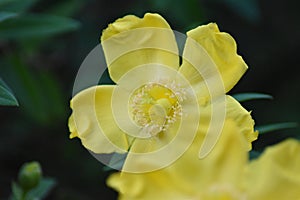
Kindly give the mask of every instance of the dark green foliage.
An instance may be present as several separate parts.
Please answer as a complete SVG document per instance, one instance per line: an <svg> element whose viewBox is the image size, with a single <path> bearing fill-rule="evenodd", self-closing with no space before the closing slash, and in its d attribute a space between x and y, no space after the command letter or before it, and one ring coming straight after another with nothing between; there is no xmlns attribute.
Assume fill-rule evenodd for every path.
<svg viewBox="0 0 300 200"><path fill-rule="evenodd" d="M77 29L79 25L79 23L73 20L68 18L49 15L39 14L29 14L25 15L21 15L9 20L3 21L5 22L0 23L0 39L19 39L38 38L47 36L51 36L55 34L62 33L67 31L71 31Z"/></svg>

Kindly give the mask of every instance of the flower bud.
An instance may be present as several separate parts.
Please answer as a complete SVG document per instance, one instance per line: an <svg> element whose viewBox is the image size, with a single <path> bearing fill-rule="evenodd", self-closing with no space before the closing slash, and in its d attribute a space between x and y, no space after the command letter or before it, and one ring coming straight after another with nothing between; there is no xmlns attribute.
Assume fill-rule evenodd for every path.
<svg viewBox="0 0 300 200"><path fill-rule="evenodd" d="M28 191L38 185L42 176L42 172L40 164L37 162L30 162L28 163L24 163L21 168L19 172L18 179L20 186L26 191Z"/></svg>

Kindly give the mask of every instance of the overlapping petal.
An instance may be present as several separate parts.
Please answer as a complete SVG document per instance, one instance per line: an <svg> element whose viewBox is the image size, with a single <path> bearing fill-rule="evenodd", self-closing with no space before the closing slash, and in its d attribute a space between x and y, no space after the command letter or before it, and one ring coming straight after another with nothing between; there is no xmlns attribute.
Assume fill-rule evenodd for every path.
<svg viewBox="0 0 300 200"><path fill-rule="evenodd" d="M250 200L269 200L298 199L300 195L299 191L300 183L300 142L294 139L287 140L267 149L258 160L248 161L248 155L245 149L245 140L239 129L238 125L233 120L229 120L225 122L223 131L220 139L211 153L205 158L201 160L197 160L193 157L197 150L196 145L192 145L190 149L178 160L173 164L161 170L153 172L141 174L128 173L124 172L114 174L109 177L107 184L115 189L119 192L119 199L124 200L147 199L176 199L180 200L191 199L209 199Z"/></svg>
<svg viewBox="0 0 300 200"><path fill-rule="evenodd" d="M203 159L198 158L199 147L205 139L207 130L210 123L211 113L210 106L202 110L202 123L199 127L199 130L194 141L186 152L177 160L166 168L148 173L138 174L122 172L114 175L108 180L108 184L120 192L120 199L170 199L174 193L178 199L196 199L204 196L211 195L208 191L216 189L221 190L225 190L223 195L233 195L233 197L242 195L242 188L236 186L240 184L243 173L243 167L246 165L248 157L247 150L249 142L245 136L244 131L241 127L245 127L249 132L249 134L256 134L253 130L253 122L249 113L237 102L232 97L226 97L227 116L222 127L220 138L217 143L208 156ZM135 164L142 168L149 165L155 165L155 161L150 162L146 160L135 160ZM241 118L247 118L246 115L248 115L249 120L235 120ZM225 188L230 187L229 191ZM235 112L231 111L235 108ZM234 193L231 188L234 188Z"/></svg>
<svg viewBox="0 0 300 200"><path fill-rule="evenodd" d="M184 155L171 165L163 169L148 173L138 174L122 172L117 174L113 174L108 180L108 185L114 188L120 192L119 199L129 199L133 200L138 199L198 199L208 195L207 192L214 188L222 189L232 185L235 187L240 183L243 172L243 167L247 161L247 152L245 148L245 141L244 137L240 132L237 124L231 120L226 120L222 132L221 136L217 144L210 154L205 159L198 159L197 157L199 149L198 145L194 144L184 153ZM240 195L241 188L237 187L235 192L231 194L232 191L224 191L224 195L228 195L228 193L233 196ZM197 135L198 139L200 139L201 135ZM204 138L202 134L202 141Z"/></svg>

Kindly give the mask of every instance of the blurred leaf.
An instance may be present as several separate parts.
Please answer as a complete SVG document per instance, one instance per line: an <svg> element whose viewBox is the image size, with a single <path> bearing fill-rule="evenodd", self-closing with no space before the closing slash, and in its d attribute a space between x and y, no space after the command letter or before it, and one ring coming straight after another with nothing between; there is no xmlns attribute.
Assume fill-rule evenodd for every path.
<svg viewBox="0 0 300 200"><path fill-rule="evenodd" d="M55 186L56 185L56 181L54 179L50 178L45 178L41 180L38 186L28 192L25 198L25 200L33 200L42 199L46 197L49 193Z"/></svg>
<svg viewBox="0 0 300 200"><path fill-rule="evenodd" d="M24 12L31 8L38 0L0 0L0 9L6 11L16 12L21 13L19 12Z"/></svg>
<svg viewBox="0 0 300 200"><path fill-rule="evenodd" d="M259 93L241 93L232 95L237 101L242 102L249 101L249 100L266 99L273 99L273 97L271 95Z"/></svg>
<svg viewBox="0 0 300 200"><path fill-rule="evenodd" d="M73 15L82 8L82 7L85 2L86 1L80 0L67 0L63 1L59 1L49 9L45 10L44 14L45 13L48 13L54 15L64 16L69 17ZM73 6L70 6L71 5Z"/></svg>
<svg viewBox="0 0 300 200"><path fill-rule="evenodd" d="M2 22L6 20L17 16L19 14L12 12L0 11L0 22Z"/></svg>
<svg viewBox="0 0 300 200"><path fill-rule="evenodd" d="M260 126L256 126L255 129L259 131L259 134L262 134L270 132L284 129L295 128L299 125L298 124L294 122L287 122L285 123L279 123L264 125Z"/></svg>
<svg viewBox="0 0 300 200"><path fill-rule="evenodd" d="M19 16L9 20L4 21L0 25L0 38L5 39L19 39L30 38L50 36L56 34L74 30L79 27L79 23L72 19L68 18L49 15L33 14L25 15Z"/></svg>
<svg viewBox="0 0 300 200"><path fill-rule="evenodd" d="M41 124L53 123L57 120L63 119L67 113L65 104L62 91L60 86L57 82L53 74L45 70L40 69L40 71L32 70L24 63L24 57L16 55L11 55L7 60L7 64L3 64L1 71L6 76L15 92L19 98L20 104L22 104L22 111L25 111L25 114L31 118L31 120Z"/></svg>
<svg viewBox="0 0 300 200"><path fill-rule="evenodd" d="M259 21L261 16L258 0L220 0L222 1L228 5L232 10L232 11L236 13L247 20L251 22L255 22Z"/></svg>
<svg viewBox="0 0 300 200"><path fill-rule="evenodd" d="M9 199L14 200L23 200L23 191L19 185L17 183L13 182L12 185L12 197Z"/></svg>
<svg viewBox="0 0 300 200"><path fill-rule="evenodd" d="M43 72L39 74L41 87L39 89L40 95L42 95L43 99L43 107L48 109L48 114L49 114L51 118L61 119L65 118L66 112L66 108L64 100L63 92L61 88L63 88L59 84L54 75L48 72ZM47 93L44 92L47 91Z"/></svg>
<svg viewBox="0 0 300 200"><path fill-rule="evenodd" d="M1 78L0 79L0 105L13 106L18 106L18 102L14 96L11 91Z"/></svg>
<svg viewBox="0 0 300 200"><path fill-rule="evenodd" d="M14 86L14 91L18 94L20 103L22 104L22 108L26 113L28 115L40 123L45 123L47 120L47 114L43 108L42 101L42 94L39 94L39 88L41 85L34 74L28 70L26 64L22 63L22 59L14 55L9 58L9 65L6 67L8 75L11 78L9 79L12 83L12 86Z"/></svg>

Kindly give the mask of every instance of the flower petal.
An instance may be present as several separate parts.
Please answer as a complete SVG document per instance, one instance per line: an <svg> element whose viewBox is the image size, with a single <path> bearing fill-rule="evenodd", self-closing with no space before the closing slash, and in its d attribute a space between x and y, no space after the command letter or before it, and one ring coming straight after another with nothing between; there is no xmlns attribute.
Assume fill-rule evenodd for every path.
<svg viewBox="0 0 300 200"><path fill-rule="evenodd" d="M244 150L251 150L252 146L252 142L257 139L258 135L258 131L254 131L254 121L251 116L250 112L249 112L240 105L240 103L230 96L226 95L214 99L211 103L206 106L201 106L200 109L201 116L200 117L199 126L197 135L204 135L205 139L202 138L197 142L199 147L201 147L199 154L200 158L207 155L218 141L220 135L223 128L223 123L227 121L233 121L235 125L238 129L237 130L243 137L245 143Z"/></svg>
<svg viewBox="0 0 300 200"><path fill-rule="evenodd" d="M201 196L215 195L209 191L215 188L228 188L231 190L223 192L226 195L236 196L236 193L240 194L241 189L239 185L243 173L243 169L247 162L247 152L245 149L245 142L243 137L240 133L239 129L234 121L230 119L225 122L220 139L215 147L209 155L203 159L198 159L198 153L199 147L197 143L193 143L189 149L176 161L167 167L153 172L139 174L123 172L112 175L108 180L108 185L120 192L120 199L200 199ZM197 135L203 139L203 135ZM235 193L231 194L232 190Z"/></svg>
<svg viewBox="0 0 300 200"><path fill-rule="evenodd" d="M80 138L83 145L88 149L96 153L103 153L122 152L126 151L129 147L129 139L124 132L119 129L114 120L111 108L111 97L115 86L107 86L103 85L101 86L97 86L86 89L77 94L71 101L71 108L73 109L73 113L69 119L70 138L76 137Z"/></svg>
<svg viewBox="0 0 300 200"><path fill-rule="evenodd" d="M247 64L243 61L242 57L237 54L237 50L235 41L228 33L220 32L216 24L210 22L210 24L197 27L197 28L192 30L187 33L188 37L186 43L183 55L183 63L180 68L180 72L186 77L190 80L193 85L198 84L202 84L215 76L221 76L221 80L224 85L225 92L228 92L238 81L247 69ZM211 58L211 60L205 57L207 53ZM204 88L204 92L206 87L202 85L200 88ZM214 62L215 66L210 62L212 61Z"/></svg>
<svg viewBox="0 0 300 200"><path fill-rule="evenodd" d="M203 192L209 187L213 185L235 185L239 183L243 167L246 165L248 156L245 146L245 140L239 129L238 125L233 119L228 118L224 122L223 128L219 138L216 144L208 155L201 159L198 158L199 146L205 139L204 135L198 135L195 141L190 148L174 165L174 174L178 171L182 171L178 174L183 177L178 177L184 185L198 188L203 188ZM186 166L190 166L188 170L184 170Z"/></svg>
<svg viewBox="0 0 300 200"><path fill-rule="evenodd" d="M293 139L289 139L285 141L272 147L267 148L266 150L258 159L251 162L249 166L246 171L246 188L248 195L248 199L265 200L271 200L294 199L299 199L300 195L300 145L299 141Z"/></svg>
<svg viewBox="0 0 300 200"><path fill-rule="evenodd" d="M178 49L174 34L167 22L158 14L146 13L143 19L135 16L129 15L117 20L108 26L103 32L101 39L110 75L113 81L117 83L122 76L133 68L143 64L152 63L159 63L178 70L179 62Z"/></svg>
<svg viewBox="0 0 300 200"><path fill-rule="evenodd" d="M226 118L229 118L236 122L237 125L241 134L243 135L245 140L247 144L247 149L250 151L252 148L252 142L256 140L258 137L258 131L254 131L254 121L251 116L251 112L249 112L241 106L241 104L232 97L227 95L227 107L226 105L227 112L226 110L227 115Z"/></svg>
<svg viewBox="0 0 300 200"><path fill-rule="evenodd" d="M232 97L226 96L226 118L219 122L223 124L221 131L220 137L216 144L210 153L202 159L198 158L199 148L204 141L210 124L212 115L210 106L205 107L201 107L201 116L199 130L194 141L188 149L179 159L162 169L148 173L143 173L139 174L124 172L120 174L114 175L108 180L108 184L120 192L120 199L155 199L157 194L162 199L170 199L170 194L176 194L178 199L199 199L205 196L205 198L213 198L215 194L214 190L220 190L220 197L231 196L229 197L243 196L243 192L240 186L243 170L247 163L248 156L247 152L248 144L248 140L245 136L243 126L248 131L253 131L253 123L250 114L237 102ZM139 159L141 160L129 160L125 161L136 164L136 168L149 168L149 165L156 165L156 160ZM179 150L174 147L173 151ZM169 151L169 156L173 153ZM251 120L244 120L250 118Z"/></svg>
<svg viewBox="0 0 300 200"><path fill-rule="evenodd" d="M115 173L110 176L107 181L107 185L119 191L119 195L118 200L137 200L144 199L142 200L167 199L191 199L188 195L183 193L176 185L180 187L180 183L176 184L176 183L172 176L164 171L160 171L156 172L142 174L126 173Z"/></svg>

